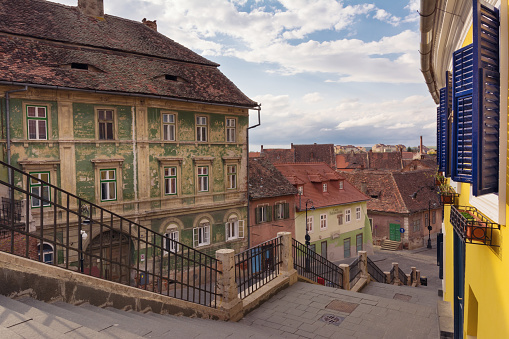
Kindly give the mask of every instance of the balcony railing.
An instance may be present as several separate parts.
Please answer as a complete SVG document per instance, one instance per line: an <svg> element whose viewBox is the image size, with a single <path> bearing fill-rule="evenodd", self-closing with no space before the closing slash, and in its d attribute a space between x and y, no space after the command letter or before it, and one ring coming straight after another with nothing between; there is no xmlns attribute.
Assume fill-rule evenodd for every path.
<svg viewBox="0 0 509 339"><path fill-rule="evenodd" d="M450 221L454 229L457 233L467 243L492 246L499 246L495 241L497 233L500 229L500 225L491 221L474 207L468 206L452 206L451 208Z"/></svg>

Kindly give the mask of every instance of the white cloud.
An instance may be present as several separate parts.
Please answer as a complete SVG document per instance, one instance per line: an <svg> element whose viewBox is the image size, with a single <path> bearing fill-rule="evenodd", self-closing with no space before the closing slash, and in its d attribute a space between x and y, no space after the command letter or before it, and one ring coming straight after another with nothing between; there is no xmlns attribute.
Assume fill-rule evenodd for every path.
<svg viewBox="0 0 509 339"><path fill-rule="evenodd" d="M309 93L304 95L302 99L307 103L315 103L323 100L323 98L321 94L317 92L312 92L314 93Z"/></svg>

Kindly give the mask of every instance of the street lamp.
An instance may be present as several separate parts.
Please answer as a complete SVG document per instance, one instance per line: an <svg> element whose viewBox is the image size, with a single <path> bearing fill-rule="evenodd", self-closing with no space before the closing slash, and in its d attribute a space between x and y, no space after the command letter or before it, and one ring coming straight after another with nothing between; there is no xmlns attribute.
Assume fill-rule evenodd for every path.
<svg viewBox="0 0 509 339"><path fill-rule="evenodd" d="M432 229L432 226L430 225L431 221L431 213L430 215L431 207L431 200L429 200L428 213L428 226L427 226L429 234L427 248L430 249L432 248L431 241L430 233ZM435 205L437 204L433 203L433 207L435 207Z"/></svg>
<svg viewBox="0 0 509 339"><path fill-rule="evenodd" d="M311 205L310 210L315 210L315 208L313 204L313 200L307 199L305 204L306 208L305 213L306 218L305 223L306 234L305 237L305 243L307 250L306 249L305 267L305 271L309 273L309 261L310 241L310 236L308 232L308 218L307 214L308 210L308 203L312 204Z"/></svg>
<svg viewBox="0 0 509 339"><path fill-rule="evenodd" d="M82 252L83 242L84 241L87 239L88 235L84 230L81 230L80 232L78 244L79 249L80 263L80 270L82 274L84 271L84 257Z"/></svg>

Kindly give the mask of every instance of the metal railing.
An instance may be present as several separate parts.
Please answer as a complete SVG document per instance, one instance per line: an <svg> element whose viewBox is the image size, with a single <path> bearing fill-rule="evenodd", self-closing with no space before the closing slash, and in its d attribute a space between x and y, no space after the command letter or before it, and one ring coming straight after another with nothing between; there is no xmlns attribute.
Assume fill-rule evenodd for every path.
<svg viewBox="0 0 509 339"><path fill-rule="evenodd" d="M386 278L384 273L372 260L367 257L367 269L370 276L376 281L381 283L385 283Z"/></svg>
<svg viewBox="0 0 509 339"><path fill-rule="evenodd" d="M389 284L392 284L394 282L395 276L395 270L394 265L393 267L390 271L390 275Z"/></svg>
<svg viewBox="0 0 509 339"><path fill-rule="evenodd" d="M31 214L31 220L26 217L24 227L17 227L15 214L9 214L9 223L2 225L8 236L0 243L0 251L6 252L103 279L211 307L216 307L215 299L219 296L216 286L218 271L218 261L212 257L107 210L93 203L89 202L0 161L0 195L11 202L25 200L25 215ZM30 232L30 225L36 231Z"/></svg>
<svg viewBox="0 0 509 339"><path fill-rule="evenodd" d="M359 257L353 261L349 266L350 266L350 283L351 283L360 275L361 271L361 261L358 259L360 259Z"/></svg>
<svg viewBox="0 0 509 339"><path fill-rule="evenodd" d="M294 267L299 275L312 281L328 286L339 288L343 288L343 273L340 267L329 261L310 249L310 248L294 239L292 239L292 252L294 264Z"/></svg>
<svg viewBox="0 0 509 339"><path fill-rule="evenodd" d="M402 282L404 285L408 285L408 278L406 274L401 270L402 269L398 267L398 275L400 282Z"/></svg>
<svg viewBox="0 0 509 339"><path fill-rule="evenodd" d="M279 275L281 262L281 237L276 237L257 246L235 255L235 276L238 288L240 298L243 299L267 283L274 279Z"/></svg>
<svg viewBox="0 0 509 339"><path fill-rule="evenodd" d="M457 234L466 242L473 244L493 246L497 247L499 246L495 240L497 233L495 230L500 230L500 225L491 221L474 207L468 206L451 206L450 221Z"/></svg>

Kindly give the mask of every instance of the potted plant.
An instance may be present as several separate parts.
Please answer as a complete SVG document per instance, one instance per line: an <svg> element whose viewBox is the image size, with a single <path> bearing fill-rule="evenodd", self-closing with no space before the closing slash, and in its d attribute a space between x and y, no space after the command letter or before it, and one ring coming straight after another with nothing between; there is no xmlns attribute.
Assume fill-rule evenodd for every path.
<svg viewBox="0 0 509 339"><path fill-rule="evenodd" d="M472 241L479 241L485 243L487 234L487 223L482 220L476 215L474 211L466 210L459 210L460 213L465 220L464 220L466 227L466 239Z"/></svg>
<svg viewBox="0 0 509 339"><path fill-rule="evenodd" d="M456 194L452 188L448 184L444 183L442 183L439 187L440 195L442 204L454 204L454 200L456 196Z"/></svg>
<svg viewBox="0 0 509 339"><path fill-rule="evenodd" d="M435 185L437 186L441 186L441 185L445 184L445 178L442 173L443 172L437 172L435 176Z"/></svg>

